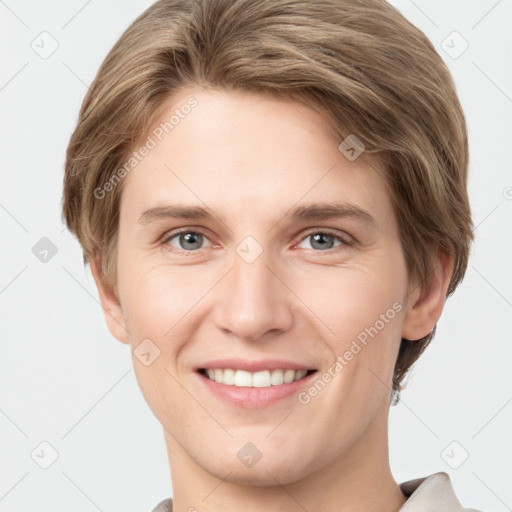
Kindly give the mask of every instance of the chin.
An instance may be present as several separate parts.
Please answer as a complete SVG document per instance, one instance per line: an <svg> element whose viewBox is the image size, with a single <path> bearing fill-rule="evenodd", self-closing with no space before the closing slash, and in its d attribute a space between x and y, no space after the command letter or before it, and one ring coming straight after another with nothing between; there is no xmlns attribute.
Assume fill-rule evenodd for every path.
<svg viewBox="0 0 512 512"><path fill-rule="evenodd" d="M240 459L237 452L233 453L230 449L220 454L214 453L206 460L196 460L196 463L206 471L219 479L233 484L259 487L272 486L279 484L286 485L300 480L315 470L310 466L299 448L294 450L295 458L289 456L289 451L271 450L269 455L262 453L261 458L251 466L246 466Z"/></svg>

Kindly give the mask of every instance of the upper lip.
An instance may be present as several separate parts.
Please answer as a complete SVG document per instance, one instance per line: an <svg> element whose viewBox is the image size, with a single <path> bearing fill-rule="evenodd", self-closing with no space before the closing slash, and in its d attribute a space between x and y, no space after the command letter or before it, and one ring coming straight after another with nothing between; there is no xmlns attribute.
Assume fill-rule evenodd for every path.
<svg viewBox="0 0 512 512"><path fill-rule="evenodd" d="M196 370L205 369L226 369L243 370L251 372L280 369L287 370L287 369L298 370L315 370L312 366L281 359L254 360L240 359L218 359L213 361L209 361L197 366Z"/></svg>

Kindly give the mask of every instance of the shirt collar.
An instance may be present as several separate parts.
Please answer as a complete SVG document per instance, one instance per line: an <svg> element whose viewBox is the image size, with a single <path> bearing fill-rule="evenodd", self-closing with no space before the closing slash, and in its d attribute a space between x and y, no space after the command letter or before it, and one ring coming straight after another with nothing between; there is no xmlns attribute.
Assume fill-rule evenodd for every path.
<svg viewBox="0 0 512 512"><path fill-rule="evenodd" d="M429 476L407 481L400 484L400 488L402 492L408 499L404 505L400 508L399 512L437 512L442 509L445 512L480 512L474 509L469 509L463 508L456 496L449 475L445 472L439 472Z"/></svg>

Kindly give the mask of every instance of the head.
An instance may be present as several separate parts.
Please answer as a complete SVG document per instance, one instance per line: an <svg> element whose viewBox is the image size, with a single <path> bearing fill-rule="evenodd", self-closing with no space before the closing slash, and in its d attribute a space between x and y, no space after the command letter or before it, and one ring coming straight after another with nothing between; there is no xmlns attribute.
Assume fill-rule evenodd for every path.
<svg viewBox="0 0 512 512"><path fill-rule="evenodd" d="M67 151L63 204L65 222L79 240L96 281L111 333L132 347L137 378L149 404L176 444L213 473L220 471L218 458L205 455L239 448L250 441L267 453L277 447L305 447L293 471L284 470L284 459L268 467L290 479L349 449L390 403L397 403L407 372L432 340L445 300L463 279L473 235L467 188L468 147L465 120L449 71L427 38L385 1L216 0L164 0L155 3L126 30L107 56L85 98ZM252 360L286 359L316 371L293 403L281 400L262 408L247 404L237 407L220 399L202 407L207 395L203 365L223 358ZM140 345L153 354L151 365L142 364L136 353ZM293 409L289 422L305 428L282 428L266 436ZM335 429L334 448L325 444L325 434ZM344 208L340 216L327 215L338 204ZM312 414L319 420L312 425L306 421ZM193 215L181 207L196 207Z"/></svg>

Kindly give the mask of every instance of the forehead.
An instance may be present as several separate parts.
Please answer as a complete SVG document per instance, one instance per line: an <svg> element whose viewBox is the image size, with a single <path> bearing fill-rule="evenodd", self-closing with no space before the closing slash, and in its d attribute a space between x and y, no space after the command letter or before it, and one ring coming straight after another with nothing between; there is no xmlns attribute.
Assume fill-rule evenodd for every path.
<svg viewBox="0 0 512 512"><path fill-rule="evenodd" d="M150 148L125 179L121 208L131 215L131 221L136 221L135 216L151 207L175 203L195 205L236 216L238 220L257 217L265 212L280 212L300 204L317 202L344 203L383 214L392 210L382 169L362 158L350 161L339 148L341 141L334 133L327 121L315 110L299 102L277 98L268 94L234 90L225 91L210 87L204 90L191 88L180 91L167 101L159 117L141 144Z"/></svg>

